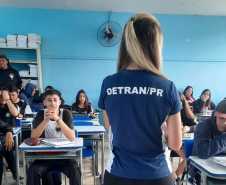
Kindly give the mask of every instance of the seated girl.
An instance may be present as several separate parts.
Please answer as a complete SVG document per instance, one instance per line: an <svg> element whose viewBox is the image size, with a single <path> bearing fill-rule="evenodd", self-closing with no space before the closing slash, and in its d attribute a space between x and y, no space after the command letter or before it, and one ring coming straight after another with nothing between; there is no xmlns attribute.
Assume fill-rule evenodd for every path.
<svg viewBox="0 0 226 185"><path fill-rule="evenodd" d="M195 117L188 104L183 94L179 92L179 95L182 106L183 107L181 111L180 110L181 115L181 119L182 123L181 122L182 128L182 132L190 133L194 133L197 123L197 117ZM175 178L175 184L179 184L180 182L180 177L182 174L185 168L185 157L184 150L173 151L183 159L176 170L173 169L173 165L171 164L172 165L174 180ZM170 157L171 152L169 149L168 156ZM167 139L167 134L165 131L165 136ZM166 129L165 130L166 132Z"/></svg>
<svg viewBox="0 0 226 185"><path fill-rule="evenodd" d="M179 95L182 106L183 107L180 113L181 113L182 129L183 133L184 132L194 133L194 131L198 122L197 121L198 118L194 115L189 106L187 101L186 100L184 96L180 91L179 94Z"/></svg>
<svg viewBox="0 0 226 185"><path fill-rule="evenodd" d="M89 115L93 118L97 117L93 114L92 109L92 107L90 103L88 102L88 98L84 90L80 90L77 94L75 103L72 104L72 111L74 111L76 113L84 113L91 114Z"/></svg>
<svg viewBox="0 0 226 185"><path fill-rule="evenodd" d="M211 91L209 89L205 89L201 94L200 98L197 100L193 102L193 107L194 113L197 113L198 114L202 112L203 107L207 107L209 111L210 110L214 110L216 107L216 106L211 100Z"/></svg>
<svg viewBox="0 0 226 185"><path fill-rule="evenodd" d="M192 106L192 105L195 100L195 98L193 96L193 87L189 86L187 86L184 91L183 94L189 105Z"/></svg>

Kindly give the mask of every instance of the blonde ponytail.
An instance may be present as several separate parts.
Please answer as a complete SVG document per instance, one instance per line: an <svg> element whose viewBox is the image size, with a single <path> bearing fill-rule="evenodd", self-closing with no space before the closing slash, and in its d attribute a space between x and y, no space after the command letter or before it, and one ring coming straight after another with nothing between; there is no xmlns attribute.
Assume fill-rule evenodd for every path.
<svg viewBox="0 0 226 185"><path fill-rule="evenodd" d="M140 13L135 15L129 20L127 22L124 28L122 39L120 47L118 60L117 71L123 70L128 67L131 62L135 62L139 66L145 70L152 73L165 78L169 80L165 75L161 73L162 55L162 46L163 38L161 29L159 24L155 17L147 13Z"/></svg>

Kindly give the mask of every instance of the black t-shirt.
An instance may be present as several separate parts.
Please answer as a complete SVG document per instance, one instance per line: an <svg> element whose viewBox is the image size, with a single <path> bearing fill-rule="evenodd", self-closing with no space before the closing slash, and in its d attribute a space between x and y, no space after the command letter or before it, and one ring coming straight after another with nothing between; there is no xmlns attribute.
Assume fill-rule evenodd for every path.
<svg viewBox="0 0 226 185"><path fill-rule="evenodd" d="M17 70L14 69L10 67L7 67L9 68L2 70L4 69L0 69L0 86L8 87L10 85L16 86L17 88L21 90L22 82L21 78Z"/></svg>
<svg viewBox="0 0 226 185"><path fill-rule="evenodd" d="M7 123L12 127L17 127L16 122L16 117L12 116L12 114L11 114L7 105L6 103L3 108L1 106L0 109L0 119L5 122Z"/></svg>
<svg viewBox="0 0 226 185"><path fill-rule="evenodd" d="M21 100L17 103L14 103L14 105L19 107L20 108L20 112L19 113L23 115L25 117L34 117L32 113L27 113L26 111L26 107L30 105L29 104L23 100L19 99Z"/></svg>
<svg viewBox="0 0 226 185"><path fill-rule="evenodd" d="M79 113L86 113L88 114L93 111L92 110L90 103L88 106L88 112L84 110L86 109L84 108L80 108L77 104L73 103L72 106L72 111L75 111Z"/></svg>
<svg viewBox="0 0 226 185"><path fill-rule="evenodd" d="M63 112L63 120L66 125L71 129L73 130L74 128L74 126L72 114L69 110L64 109ZM34 129L38 127L44 119L44 110L39 110L33 122L33 127ZM45 132L44 130L40 137L43 138L45 138ZM60 109L59 112L61 113Z"/></svg>
<svg viewBox="0 0 226 185"><path fill-rule="evenodd" d="M5 122L0 119L0 132L4 133L5 134L8 132L12 132L13 134L13 129L12 128L9 124Z"/></svg>

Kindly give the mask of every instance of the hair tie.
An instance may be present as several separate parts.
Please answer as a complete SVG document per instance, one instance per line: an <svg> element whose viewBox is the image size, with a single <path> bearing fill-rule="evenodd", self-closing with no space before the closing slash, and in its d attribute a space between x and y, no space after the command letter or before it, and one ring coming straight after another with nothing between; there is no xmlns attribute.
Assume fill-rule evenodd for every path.
<svg viewBox="0 0 226 185"><path fill-rule="evenodd" d="M136 22L138 20L132 17L131 20L131 22L132 20L135 25Z"/></svg>

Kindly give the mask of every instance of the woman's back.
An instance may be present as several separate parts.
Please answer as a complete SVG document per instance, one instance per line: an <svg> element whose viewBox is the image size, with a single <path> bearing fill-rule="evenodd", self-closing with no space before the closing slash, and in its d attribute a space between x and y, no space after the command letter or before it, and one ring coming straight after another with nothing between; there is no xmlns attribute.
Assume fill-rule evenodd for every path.
<svg viewBox="0 0 226 185"><path fill-rule="evenodd" d="M103 83L99 103L99 107L107 111L112 133L111 137L112 141L111 146L114 153L109 155L115 158L112 160L112 164L108 163L107 167L114 175L121 176L123 173L123 177L127 178L132 177L139 179L146 179L161 178L166 174L170 175L170 170L168 167L168 160L164 153L165 146L162 129L163 129L163 124L166 120L168 115L175 114L180 111L181 106L176 88L172 82L163 78L143 70L123 70L115 74L106 78ZM130 168L134 168L134 164L138 170L133 169L133 173Z"/></svg>

